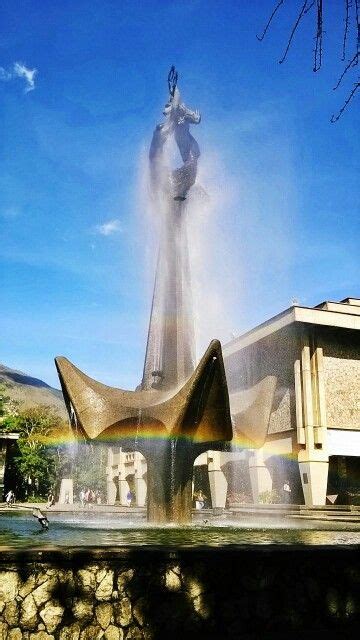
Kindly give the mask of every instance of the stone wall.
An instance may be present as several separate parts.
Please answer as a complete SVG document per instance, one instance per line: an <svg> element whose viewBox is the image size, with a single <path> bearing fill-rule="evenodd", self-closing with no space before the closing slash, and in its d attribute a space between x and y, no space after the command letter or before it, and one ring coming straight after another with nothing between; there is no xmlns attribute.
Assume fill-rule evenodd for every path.
<svg viewBox="0 0 360 640"><path fill-rule="evenodd" d="M358 336L359 332L331 329L322 331L318 343L323 347L327 421L328 426L335 428L360 429L360 340Z"/></svg>
<svg viewBox="0 0 360 640"><path fill-rule="evenodd" d="M360 619L358 550L350 547L313 548L274 547L263 547L169 551L150 548L118 551L49 551L25 553L2 552L0 568L0 640L92 640L96 638L108 640L177 639L206 638L210 640L264 638L268 639L315 637L325 630L327 637L353 638Z"/></svg>

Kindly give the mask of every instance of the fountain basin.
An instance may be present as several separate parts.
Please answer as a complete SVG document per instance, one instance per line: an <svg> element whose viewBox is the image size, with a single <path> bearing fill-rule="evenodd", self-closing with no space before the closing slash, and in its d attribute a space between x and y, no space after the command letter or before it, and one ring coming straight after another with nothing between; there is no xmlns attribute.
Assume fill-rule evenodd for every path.
<svg viewBox="0 0 360 640"><path fill-rule="evenodd" d="M306 634L326 632L328 637L352 637L359 620L358 584L360 573L357 563L358 547L351 545L284 545L252 544L181 548L152 545L145 546L48 548L19 550L3 548L0 563L0 600L3 604L0 625L4 637L14 638L20 631L30 633L33 639L95 638L99 637L124 639L207 638L211 640L237 638L302 638Z"/></svg>

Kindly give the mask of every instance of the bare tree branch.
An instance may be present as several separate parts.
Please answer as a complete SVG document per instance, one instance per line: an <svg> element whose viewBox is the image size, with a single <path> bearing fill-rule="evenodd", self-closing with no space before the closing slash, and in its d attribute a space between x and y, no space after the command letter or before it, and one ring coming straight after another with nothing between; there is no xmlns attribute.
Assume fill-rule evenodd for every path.
<svg viewBox="0 0 360 640"><path fill-rule="evenodd" d="M359 4L359 0L355 0L355 13L357 29L357 46L356 44L357 53L359 56L360 44L360 19Z"/></svg>
<svg viewBox="0 0 360 640"><path fill-rule="evenodd" d="M283 4L284 0L279 0L272 13L265 27L261 36L256 35L257 39L261 42L264 38L273 19L276 13L282 4Z"/></svg>
<svg viewBox="0 0 360 640"><path fill-rule="evenodd" d="M354 24L354 19L356 23L356 46L351 58L347 63L336 83L332 90L338 89L347 73L359 64L360 48L360 0L343 0L344 9L342 47L342 53L341 60L344 62L346 58L346 53L349 46L350 36L353 32ZM326 33L324 30L323 15L323 7L325 3L321 0L304 0L300 10L294 23L285 49L282 57L279 61L280 65L285 61L298 27L304 16L316 6L316 21L315 44L313 52L314 56L313 72L319 71L322 66L323 60L323 38ZM359 80L357 80L337 115L333 114L331 118L331 122L337 122L344 112L348 105L352 100L360 85ZM277 0L270 16L260 37L256 36L259 41L263 40L272 22L275 15L283 4L285 0Z"/></svg>
<svg viewBox="0 0 360 640"><path fill-rule="evenodd" d="M346 52L346 45L348 32L349 20L349 13L350 5L349 0L345 0L345 17L343 44L342 58L340 59L345 62Z"/></svg>
<svg viewBox="0 0 360 640"><path fill-rule="evenodd" d="M316 0L312 0L312 1L308 7L306 9L303 14L304 17L312 8L315 4Z"/></svg>
<svg viewBox="0 0 360 640"><path fill-rule="evenodd" d="M342 81L348 70L352 67L357 65L358 63L359 54L357 51L345 68L342 73L338 80L337 84L333 87L333 90L336 90L340 85Z"/></svg>
<svg viewBox="0 0 360 640"><path fill-rule="evenodd" d="M334 123L338 121L354 96L357 90L359 89L360 85L360 81L358 81L354 86L353 90L351 92L346 100L344 104L335 117L334 113L331 118L331 123Z"/></svg>
<svg viewBox="0 0 360 640"><path fill-rule="evenodd" d="M282 58L278 61L281 65L285 60L290 47L294 36L298 26L303 16L307 6L308 0L305 0L302 7L301 11L300 11L296 21L291 32L286 48Z"/></svg>
<svg viewBox="0 0 360 640"><path fill-rule="evenodd" d="M322 0L317 0L317 22L316 41L314 53L314 64L313 71L316 72L321 68L322 62L322 47L323 29L322 6Z"/></svg>

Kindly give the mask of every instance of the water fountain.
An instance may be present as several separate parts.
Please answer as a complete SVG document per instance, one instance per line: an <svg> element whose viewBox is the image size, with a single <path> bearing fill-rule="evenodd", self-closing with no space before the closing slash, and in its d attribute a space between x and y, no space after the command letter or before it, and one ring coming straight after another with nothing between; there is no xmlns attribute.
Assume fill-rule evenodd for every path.
<svg viewBox="0 0 360 640"><path fill-rule="evenodd" d="M353 638L359 627L358 568L359 523L316 521L312 515L305 521L283 515L282 522L254 522L254 514L235 516L229 512L220 522L215 514L211 522L198 520L191 526L134 526L130 519L118 517L118 510L100 507L82 513L82 508L49 510L49 531L39 531L25 509L1 515L0 540L0 637L12 639L23 637L45 640L103 638L107 640L158 640L181 637L198 639L278 637L313 637L314 632ZM188 127L200 123L200 115L186 108L180 98L175 69L169 73L169 100L165 108L165 122L155 129L150 150L150 180L153 199L160 221L160 246L142 382L134 392L108 387L86 376L64 357L55 359L74 434L91 441L116 444L126 451L141 451L148 466L148 520L154 523L190 521L193 461L204 449L226 449L233 436L228 394L220 344L214 340L195 367L190 275L186 236L187 196L195 186L199 148ZM264 433L264 413L274 387L271 379L256 388L256 398L243 404L237 395L233 406L235 428L259 441ZM182 168L171 171L168 164L167 144L174 140L183 159Z"/></svg>
<svg viewBox="0 0 360 640"><path fill-rule="evenodd" d="M168 77L169 99L164 109L165 122L157 126L154 132L149 153L151 190L160 221L160 244L142 382L135 391L126 391L106 386L88 377L64 357L57 357L55 361L73 430L88 440L112 443L116 442L126 451L140 451L147 460L147 504L148 520L152 522L186 522L191 519L193 462L199 454L210 449L224 450L233 437L227 386L220 343L214 339L195 368L193 319L191 308L191 284L186 232L186 198L196 181L199 146L189 130L190 125L200 124L200 112L188 109L182 101L177 84L177 73L172 66ZM182 166L172 171L167 160L167 145L171 140L175 141L183 162Z"/></svg>

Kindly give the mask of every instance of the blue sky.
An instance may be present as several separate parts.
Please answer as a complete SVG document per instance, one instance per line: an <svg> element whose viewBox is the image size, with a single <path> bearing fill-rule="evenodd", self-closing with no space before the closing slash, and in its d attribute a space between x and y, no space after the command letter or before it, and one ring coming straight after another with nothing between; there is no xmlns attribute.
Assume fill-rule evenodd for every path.
<svg viewBox="0 0 360 640"><path fill-rule="evenodd" d="M309 15L299 31L285 64L278 65L298 3L291 3L293 15L282 9L263 43L256 40L273 4L272 0L215 0L70 1L54 2L8 0L2 3L0 22L0 116L1 120L0 167L0 256L2 288L0 361L58 385L52 357L63 354L95 378L112 385L133 389L141 378L150 301L152 273L147 267L147 215L139 191L141 163L167 97L166 76L171 63L178 67L184 101L202 112L203 120L195 132L202 151L202 181L216 205L204 227L209 295L215 302L211 324L204 323L203 343L216 335L224 341L288 307L294 298L308 307L326 299L338 300L348 296L359 297L359 96L336 125L329 124L331 115L340 107L352 80L336 93L331 90L341 71L341 0L327 4L324 68L317 74L312 73L313 19Z"/></svg>

